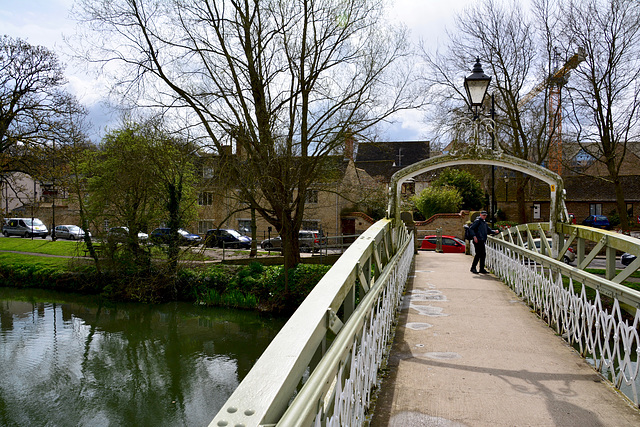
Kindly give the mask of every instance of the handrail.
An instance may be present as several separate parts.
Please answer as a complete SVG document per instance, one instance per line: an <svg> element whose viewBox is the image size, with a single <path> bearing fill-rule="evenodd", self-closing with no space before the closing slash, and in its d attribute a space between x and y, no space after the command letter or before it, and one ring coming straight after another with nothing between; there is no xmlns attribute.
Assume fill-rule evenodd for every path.
<svg viewBox="0 0 640 427"><path fill-rule="evenodd" d="M535 250L529 250L508 241L501 241L495 238L488 238L498 242L502 246L521 256L525 256L529 259L546 268L550 269L552 272L559 273L575 281L582 283L586 286L612 298L616 298L621 302L635 309L640 309L640 292L594 274L585 271L540 253Z"/></svg>
<svg viewBox="0 0 640 427"><path fill-rule="evenodd" d="M557 253L556 259L560 260L572 244L576 242L577 269L584 270L602 249L606 251L606 272L605 277L615 283L621 283L640 268L640 240L620 233L579 225L568 224L557 222L556 229L563 241L559 241L558 247L561 248ZM521 237L521 233L526 233L527 241L532 240L531 230L540 233L549 231L549 223L531 223L522 224L506 229L499 235L500 239L514 242L514 234L517 235L515 242L521 247L525 242ZM616 272L615 264L616 258L616 250L636 255L636 260L627 266L620 272ZM586 242L592 242L595 246L586 254L587 247Z"/></svg>
<svg viewBox="0 0 640 427"><path fill-rule="evenodd" d="M336 378L343 367L353 363L358 357L349 357L352 350L356 348L357 342L361 336L365 323L370 320L383 292L396 292L391 297L392 301L389 305L391 310L387 315L392 315L400 299L400 292L405 286L399 286L392 290L387 287L388 281L395 272L394 267L401 263L405 264L413 258L412 239L406 239L396 254L375 283L374 287L365 295L352 316L338 335L327 352L277 425L286 426L298 426L311 425L313 416L328 418L325 407L319 404L336 398L335 385L342 382L343 378ZM375 382L376 368L369 366L366 375ZM406 280L407 267L399 281L403 284ZM383 345L388 340L384 339L376 342ZM330 403L327 407L336 406Z"/></svg>
<svg viewBox="0 0 640 427"><path fill-rule="evenodd" d="M532 230L544 234L546 230L538 224L523 224L504 232L498 237L488 239L487 265L502 280L531 305L542 318L572 345L577 346L582 356L591 358L597 370L610 375L614 386L619 388L624 384L629 388L624 392L638 405L639 397L636 383L640 373L640 364L637 359L640 346L640 292L619 284L621 272L611 280L581 270L602 249L606 250L608 260L615 259L615 247L636 254L640 253L640 245L628 237L605 231L591 230L586 227L558 224L557 230L569 234L568 239L556 257L561 258L574 238L578 238L578 252L584 252L585 239L600 239L590 253L575 267L538 252L532 244ZM612 304L606 304L601 295L613 298ZM586 288L595 289L595 295L588 295ZM581 290L574 290L574 285L580 285ZM528 248L523 247L525 242L529 243ZM630 313L631 319L623 311Z"/></svg>
<svg viewBox="0 0 640 427"><path fill-rule="evenodd" d="M337 351L337 345L345 340L341 335L349 336L353 328L360 325L362 313L367 310L368 302L380 292L378 285L384 283L386 275L398 265L398 253L401 249L406 253L406 248L414 240L403 225L393 229L391 220L383 219L368 228L346 251L315 287L274 339L212 421L210 427L241 425L246 426L263 426L276 425L291 403L294 396L302 391L297 389L309 373L315 379L319 371L312 366L315 359ZM332 332L337 334L330 347L331 353L327 353L326 346ZM362 300L356 308L356 286L358 286Z"/></svg>

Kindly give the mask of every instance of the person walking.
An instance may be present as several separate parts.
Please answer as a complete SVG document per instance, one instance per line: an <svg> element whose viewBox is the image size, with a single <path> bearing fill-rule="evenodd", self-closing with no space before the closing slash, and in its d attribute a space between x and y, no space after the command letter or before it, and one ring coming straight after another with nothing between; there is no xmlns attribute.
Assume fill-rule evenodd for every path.
<svg viewBox="0 0 640 427"><path fill-rule="evenodd" d="M482 210L481 212L469 228L470 234L471 235L475 250L475 254L470 271L475 274L479 274L480 273L485 274L489 273L485 269L486 250L485 245L487 238L489 234L498 234L500 231L491 229L486 222L487 212ZM479 262L479 270L475 270Z"/></svg>

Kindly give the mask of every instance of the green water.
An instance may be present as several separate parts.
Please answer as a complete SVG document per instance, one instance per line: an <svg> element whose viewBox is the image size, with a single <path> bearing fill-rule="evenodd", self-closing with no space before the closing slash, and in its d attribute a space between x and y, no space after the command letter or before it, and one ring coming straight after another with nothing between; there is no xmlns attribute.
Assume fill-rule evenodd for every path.
<svg viewBox="0 0 640 427"><path fill-rule="evenodd" d="M186 303L155 305L109 303L92 297L83 297L37 290L20 290L0 288L0 426L206 426L224 403L284 323L282 319L266 319L251 312L197 307Z"/></svg>

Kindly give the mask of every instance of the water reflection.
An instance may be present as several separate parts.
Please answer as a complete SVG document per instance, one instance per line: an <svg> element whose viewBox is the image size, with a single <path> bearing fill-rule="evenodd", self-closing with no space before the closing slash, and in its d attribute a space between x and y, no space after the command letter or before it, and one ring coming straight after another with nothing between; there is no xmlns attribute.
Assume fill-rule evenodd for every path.
<svg viewBox="0 0 640 427"><path fill-rule="evenodd" d="M199 308L183 303L150 306L138 304L107 304L94 299L36 291L0 289L0 420L0 425L15 426L200 426L208 424L283 324L282 320L264 319L252 313L232 310Z"/></svg>

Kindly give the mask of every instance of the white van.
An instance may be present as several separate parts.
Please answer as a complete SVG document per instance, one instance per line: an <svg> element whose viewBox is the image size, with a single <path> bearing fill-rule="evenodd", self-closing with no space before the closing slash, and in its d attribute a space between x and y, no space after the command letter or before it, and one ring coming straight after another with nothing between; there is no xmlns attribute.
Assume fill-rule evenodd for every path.
<svg viewBox="0 0 640 427"><path fill-rule="evenodd" d="M36 218L33 219L29 218L10 218L6 219L3 228L3 235L6 237L13 235L24 237L32 237L30 236L46 238L48 234L48 229L40 219Z"/></svg>

